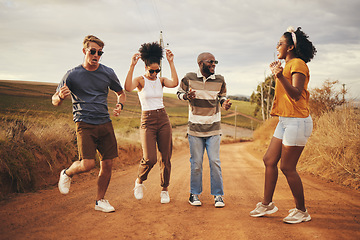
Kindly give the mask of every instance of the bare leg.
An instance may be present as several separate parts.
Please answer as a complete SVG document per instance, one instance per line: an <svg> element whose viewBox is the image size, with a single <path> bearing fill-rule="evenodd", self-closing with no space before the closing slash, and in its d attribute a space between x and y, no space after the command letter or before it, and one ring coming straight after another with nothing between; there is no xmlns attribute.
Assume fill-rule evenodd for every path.
<svg viewBox="0 0 360 240"><path fill-rule="evenodd" d="M295 200L296 208L303 211L306 211L304 197L304 192L302 183L301 179L296 170L296 167L300 156L305 146L283 146L282 151L280 168L286 177L291 190Z"/></svg>
<svg viewBox="0 0 360 240"><path fill-rule="evenodd" d="M95 166L95 160L93 159L84 159L80 161L75 161L66 171L66 175L68 175L69 177L73 177L72 176L80 173L87 172L94 168Z"/></svg>
<svg viewBox="0 0 360 240"><path fill-rule="evenodd" d="M110 182L112 170L112 159L108 159L106 160L102 160L100 163L100 169L97 184L98 184L97 199L95 200L99 200L104 198L106 192Z"/></svg>
<svg viewBox="0 0 360 240"><path fill-rule="evenodd" d="M267 151L263 158L263 159L265 166L265 179L264 194L264 198L262 203L267 206L272 200L276 185L278 177L278 169L277 165L279 161L281 156L282 146L282 140L277 138L273 137L271 141Z"/></svg>

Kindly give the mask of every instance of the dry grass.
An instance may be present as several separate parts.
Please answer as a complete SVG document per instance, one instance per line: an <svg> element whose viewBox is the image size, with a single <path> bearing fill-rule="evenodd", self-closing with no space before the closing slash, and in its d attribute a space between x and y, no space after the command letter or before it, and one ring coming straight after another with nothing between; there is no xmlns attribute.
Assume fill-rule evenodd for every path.
<svg viewBox="0 0 360 240"><path fill-rule="evenodd" d="M77 156L74 130L68 124L64 123L54 126L50 124L45 125L28 121L18 120L10 120L3 117L0 121L0 187L1 191L0 198L11 192L23 192L54 184L56 181L59 170L69 164Z"/></svg>
<svg viewBox="0 0 360 240"><path fill-rule="evenodd" d="M358 109L350 108L344 108L323 114L320 118L314 120L315 126L315 130L310 138L299 163L299 169L307 171L332 181L359 189L360 187L360 113Z"/></svg>
<svg viewBox="0 0 360 240"><path fill-rule="evenodd" d="M6 81L0 81L0 198L12 192L25 192L49 186L56 186L60 170L70 165L72 161L77 160L77 149L74 124L72 120L71 107L71 101L67 98L60 107L54 107L51 103L51 98L58 84L44 84L24 82ZM140 115L141 110L139 100L136 92L127 93L127 100L122 114L118 117L112 119L118 143L119 159L114 162L114 169L121 169L138 163L142 156L142 152L139 135ZM188 107L187 102L178 100L174 94L164 94L164 103L174 129L173 134L173 142L174 150L183 148L188 143L182 126L187 124ZM109 93L108 104L111 113L117 100L114 93ZM238 107L239 112L246 109L243 107ZM246 111L250 111L252 106L247 106ZM231 137L227 138L223 141L231 141Z"/></svg>
<svg viewBox="0 0 360 240"><path fill-rule="evenodd" d="M13 117L9 119L5 117L0 118L0 199L12 192L26 192L49 186L56 185L58 178L58 174L63 168L68 167L73 161L78 160L75 129L74 123L67 118L47 119L47 121L41 118ZM115 133L118 143L119 158L114 163L114 170L120 170L132 165L138 164L142 156L142 150L140 141L139 128L131 126L138 123L140 119L133 119L129 121L124 126L115 128ZM173 136L173 144L175 150L187 144L187 140L184 136L183 132L174 131ZM126 117L122 122L126 121Z"/></svg>
<svg viewBox="0 0 360 240"><path fill-rule="evenodd" d="M334 182L360 190L360 113L359 109L353 108L342 108L337 110L325 113L319 117L314 119L314 130L309 140L299 161L298 168L300 171L304 171ZM253 149L262 154L264 154L269 144L278 121L277 118L271 118L255 131L253 135L254 136Z"/></svg>
<svg viewBox="0 0 360 240"><path fill-rule="evenodd" d="M254 140L252 145L254 150L255 150L261 153L261 154L265 154L266 151L269 145L271 139L273 135L275 129L278 122L278 118L276 117L272 117L263 123L259 128L254 131L253 136L253 140Z"/></svg>

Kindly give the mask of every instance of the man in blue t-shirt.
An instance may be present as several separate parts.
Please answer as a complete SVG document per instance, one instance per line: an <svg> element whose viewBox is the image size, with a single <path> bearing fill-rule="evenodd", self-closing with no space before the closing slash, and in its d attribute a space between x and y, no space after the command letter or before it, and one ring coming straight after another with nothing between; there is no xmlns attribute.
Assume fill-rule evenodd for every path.
<svg viewBox="0 0 360 240"><path fill-rule="evenodd" d="M117 94L117 103L113 112L115 116L119 116L123 108L126 97L122 87L113 69L99 63L101 56L103 53L104 42L92 35L87 35L83 42L83 52L85 56L83 64L72 69L67 72L58 86L55 93L52 97L52 104L58 107L66 97L71 96L73 107L73 118L76 124L77 141L79 153L79 160L74 162L70 167L61 171L58 185L59 189L62 194L67 194L70 188L71 178L77 174L90 171L95 165L95 161L96 149L101 154L100 171L97 182L98 187L95 210L106 212L111 212L116 211L104 197L111 178L112 162L114 158L118 157L117 144L107 105L107 99L109 88Z"/></svg>

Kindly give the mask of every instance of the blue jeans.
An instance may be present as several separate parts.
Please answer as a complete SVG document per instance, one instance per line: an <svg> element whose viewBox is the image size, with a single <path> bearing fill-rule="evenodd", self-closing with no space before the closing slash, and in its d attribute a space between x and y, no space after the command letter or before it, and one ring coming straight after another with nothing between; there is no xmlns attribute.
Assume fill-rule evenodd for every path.
<svg viewBox="0 0 360 240"><path fill-rule="evenodd" d="M210 171L211 187L211 195L217 196L218 195L224 195L223 188L223 184L219 150L220 152L220 135L211 136L207 137L197 137L189 135L188 134L188 138L190 149L191 158L190 156L191 170L190 193L198 195L202 193L202 175L203 167L202 169L203 161L203 157L205 149L206 149L209 160Z"/></svg>

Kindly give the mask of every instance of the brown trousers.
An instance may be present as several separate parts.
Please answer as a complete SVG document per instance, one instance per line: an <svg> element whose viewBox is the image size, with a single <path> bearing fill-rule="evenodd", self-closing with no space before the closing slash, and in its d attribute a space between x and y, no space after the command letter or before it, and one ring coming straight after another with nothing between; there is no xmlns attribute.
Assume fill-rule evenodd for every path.
<svg viewBox="0 0 360 240"><path fill-rule="evenodd" d="M172 144L172 131L170 121L168 116L164 108L155 110L147 111L143 111L141 117L140 136L142 145L143 153L143 157L140 163L138 174L138 176L142 181L146 180L150 171L157 162L157 147L161 155L161 161L159 161L160 167L161 187L168 187L169 185L171 168Z"/></svg>

